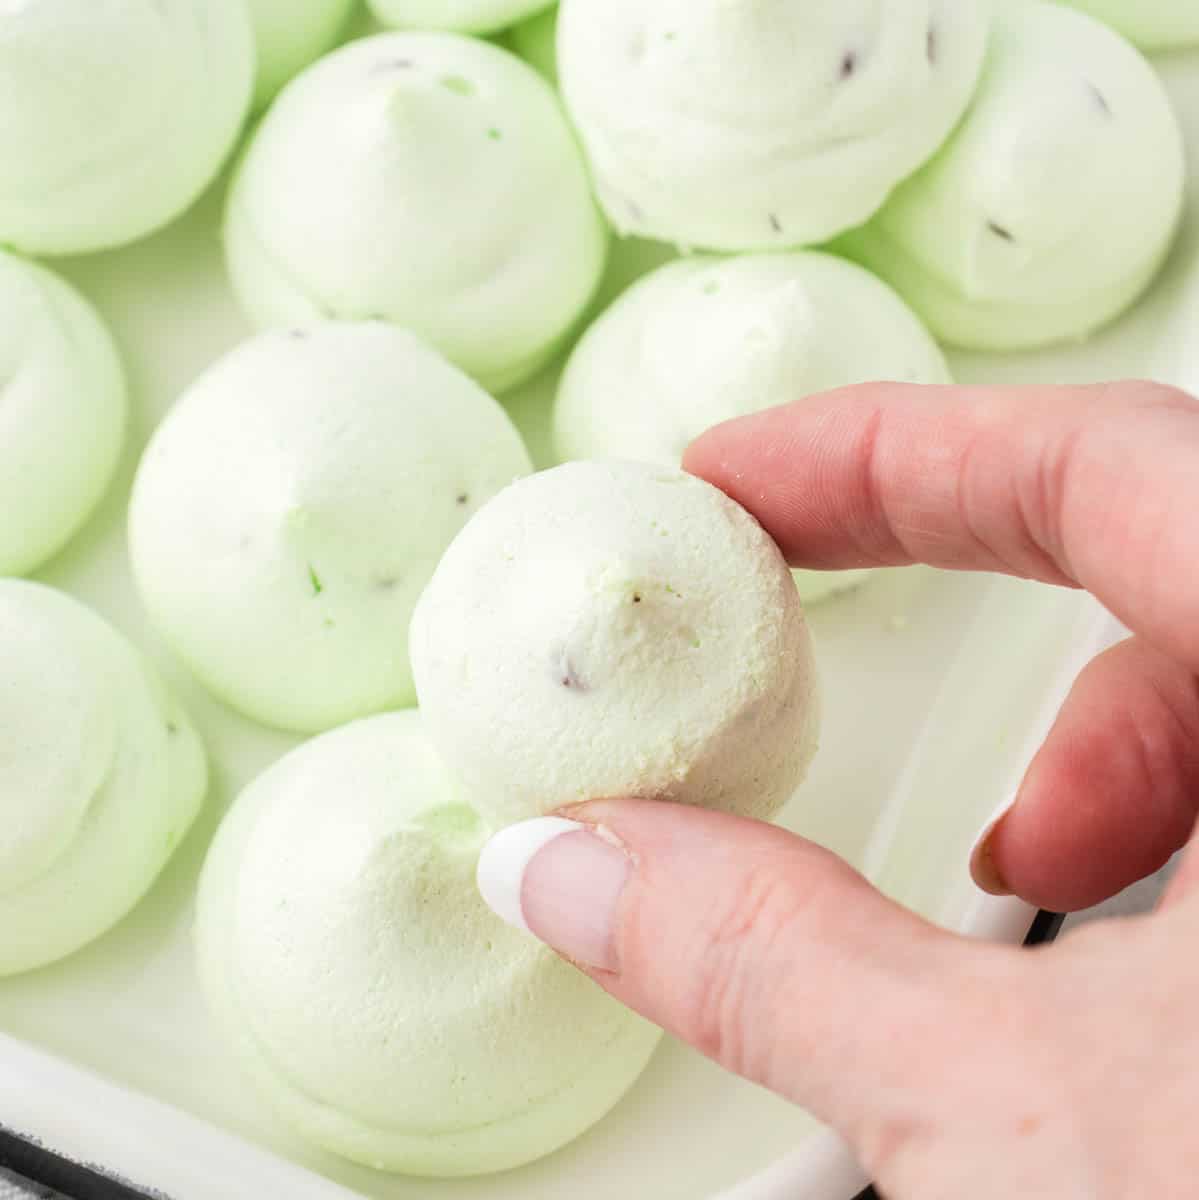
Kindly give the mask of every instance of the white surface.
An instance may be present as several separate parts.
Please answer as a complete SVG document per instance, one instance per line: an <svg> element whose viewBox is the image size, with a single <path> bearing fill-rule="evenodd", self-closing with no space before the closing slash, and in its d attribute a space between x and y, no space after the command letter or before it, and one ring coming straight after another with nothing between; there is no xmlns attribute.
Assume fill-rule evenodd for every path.
<svg viewBox="0 0 1199 1200"><path fill-rule="evenodd" d="M197 994L188 936L192 888L205 843L235 790L295 740L262 732L207 699L170 670L214 751L215 779L209 806L182 852L145 904L108 936L63 964L0 984L0 1092L1 1119L83 1159L105 1163L180 1200L226 1200L232 1196L285 1196L290 1200L335 1200L355 1193L381 1200L527 1200L629 1196L675 1200L848 1200L861 1179L837 1145L801 1114L668 1041L628 1099L584 1139L532 1168L494 1178L448 1184L384 1177L331 1160L297 1143L260 1105L217 1038ZM1004 581L913 571L880 578L864 591L811 615L828 696L824 745L801 800L783 813L783 821L861 863L869 850L875 874L889 891L940 920L980 935L1018 939L1030 915L1022 904L981 898L968 882L965 855L979 827L1011 787L1077 662L1111 633L1102 614L1081 596ZM227 299L216 242L212 199L169 233L121 253L70 263L66 272L108 315L128 355L140 442L175 394L245 330ZM1017 359L957 358L959 376L970 380L1071 381L1149 374L1198 387L1199 251L1193 222L1166 278L1139 311L1092 345ZM42 574L89 600L128 633L146 638L124 561L122 517L129 465L87 538ZM1188 122L1192 157L1199 157L1199 55L1167 63L1171 89ZM545 417L535 393L520 406L523 420Z"/></svg>

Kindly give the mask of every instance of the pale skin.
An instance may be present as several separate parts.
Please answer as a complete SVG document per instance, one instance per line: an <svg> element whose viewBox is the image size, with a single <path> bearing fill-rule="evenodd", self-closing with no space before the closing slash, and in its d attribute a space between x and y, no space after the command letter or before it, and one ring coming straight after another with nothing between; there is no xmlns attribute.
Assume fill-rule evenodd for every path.
<svg viewBox="0 0 1199 1200"><path fill-rule="evenodd" d="M1193 1198L1199 1185L1199 846L1190 846L1158 912L1143 918L1093 924L1037 952L977 943L941 931L886 900L848 865L788 832L736 818L650 802L615 801L580 806L563 815L604 831L606 854L627 856L608 898L591 896L592 924L581 923L567 853L534 857L523 879L524 916L535 933L576 960L608 991L724 1065L811 1110L842 1133L888 1200L1084 1200ZM870 385L819 397L716 428L690 447L685 467L722 488L757 516L796 567L841 568L912 563L1013 574L1092 591L1134 634L1085 669L1009 811L972 864L980 884L1058 911L1088 907L1157 869L1191 838L1199 808L1199 400L1146 382L1090 388L972 389Z"/></svg>

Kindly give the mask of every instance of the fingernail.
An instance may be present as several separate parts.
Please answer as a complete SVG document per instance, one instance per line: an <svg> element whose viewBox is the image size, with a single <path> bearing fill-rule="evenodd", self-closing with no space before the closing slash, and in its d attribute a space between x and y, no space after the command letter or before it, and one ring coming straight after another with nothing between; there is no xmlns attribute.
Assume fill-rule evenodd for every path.
<svg viewBox="0 0 1199 1200"><path fill-rule="evenodd" d="M576 963L605 971L616 971L619 965L614 934L619 902L631 869L630 860L616 839L581 823L548 816L511 826L494 835L483 848L477 868L478 889L486 903L508 924L531 933Z"/></svg>
<svg viewBox="0 0 1199 1200"><path fill-rule="evenodd" d="M985 825L975 842L971 852L969 863L971 876L978 887L990 895L1003 897L1013 895L1012 890L1003 879L995 863L992 850L994 836L1001 823L1015 805L1016 797L1012 796L1002 803Z"/></svg>

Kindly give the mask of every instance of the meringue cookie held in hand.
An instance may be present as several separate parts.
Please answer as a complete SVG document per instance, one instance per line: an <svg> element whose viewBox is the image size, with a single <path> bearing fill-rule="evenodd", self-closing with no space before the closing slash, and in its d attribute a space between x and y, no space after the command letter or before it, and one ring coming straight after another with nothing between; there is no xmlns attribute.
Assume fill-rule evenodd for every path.
<svg viewBox="0 0 1199 1200"><path fill-rule="evenodd" d="M69 955L113 926L147 891L193 821L206 789L207 773L202 747L186 716L171 699L140 655L97 616L69 597L42 585L0 579L0 976L33 969Z"/></svg>
<svg viewBox="0 0 1199 1200"><path fill-rule="evenodd" d="M1083 13L1039 0L1009 0L1000 8L990 60L975 103L945 148L925 169L901 186L881 213L866 227L845 237L843 248L893 284L943 342L990 351L1027 349L1089 335L1133 304L1159 270L1180 222L1186 168L1182 134L1165 89L1149 63L1121 37Z"/></svg>
<svg viewBox="0 0 1199 1200"><path fill-rule="evenodd" d="M135 576L148 612L165 639L214 693L246 714L271 725L311 733L414 700L406 634L413 607L443 551L476 507L531 467L523 442L499 404L415 337L383 322L328 323L258 335L209 368L169 413L150 443L140 467L130 508L130 550Z"/></svg>
<svg viewBox="0 0 1199 1200"><path fill-rule="evenodd" d="M37 0L2 5L0 28L0 244L37 254L72 254L116 246L148 234L180 214L212 179L234 143L249 104L254 72L254 45L245 0L157 0L153 3L82 0Z"/></svg>
<svg viewBox="0 0 1199 1200"><path fill-rule="evenodd" d="M711 485L673 469L627 462L571 463L521 481L501 493L472 518L442 559L414 614L410 643L417 692L430 736L474 804L495 824L508 824L577 801L609 796L657 797L765 818L777 812L799 786L815 749L819 722L812 646L795 587L778 548L748 514Z"/></svg>
<svg viewBox="0 0 1199 1200"><path fill-rule="evenodd" d="M608 233L591 195L583 161L551 87L515 55L479 40L447 34L384 34L355 42L324 58L295 80L271 107L246 152L229 194L225 244L234 289L250 318L263 327L310 320L384 318L411 329L494 392L534 375L581 316L600 281L607 250Z"/></svg>
<svg viewBox="0 0 1199 1200"><path fill-rule="evenodd" d="M68 284L44 268L0 251L0 576L25 574L37 568L63 547L94 510L111 481L119 459L127 423L127 398L123 371L113 339L92 306Z"/></svg>
<svg viewBox="0 0 1199 1200"><path fill-rule="evenodd" d="M944 356L916 316L889 287L855 264L819 252L795 252L724 259L690 258L663 266L631 287L589 328L572 353L561 381L554 412L555 446L561 459L627 458L678 466L689 443L713 424L843 386L880 379L935 384L951 382ZM821 599L861 582L866 572L796 572L804 600Z"/></svg>
<svg viewBox="0 0 1199 1200"><path fill-rule="evenodd" d="M601 203L617 230L696 248L727 251L787 248L821 242L870 218L897 183L932 156L967 107L985 57L991 0L694 0L563 0L559 10L558 69L561 89L591 163Z"/></svg>
<svg viewBox="0 0 1199 1200"><path fill-rule="evenodd" d="M637 1079L658 1042L661 1032L604 994L593 982L532 939L507 927L486 907L475 888L476 859L491 830L475 811L461 803L414 710L361 721L309 742L277 763L243 792L224 821L205 864L198 895L196 931L201 980L212 1008L254 1081L283 1118L303 1136L328 1150L374 1168L430 1176L461 1176L508 1169L552 1152L599 1120Z"/></svg>

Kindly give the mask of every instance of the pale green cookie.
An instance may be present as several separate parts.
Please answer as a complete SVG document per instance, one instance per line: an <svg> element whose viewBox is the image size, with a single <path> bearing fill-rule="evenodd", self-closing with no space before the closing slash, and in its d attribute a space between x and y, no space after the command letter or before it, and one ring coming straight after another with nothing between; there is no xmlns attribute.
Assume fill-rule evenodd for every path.
<svg viewBox="0 0 1199 1200"><path fill-rule="evenodd" d="M398 28L453 31L461 33L482 34L493 33L516 24L550 5L553 0L368 0L369 9L382 24Z"/></svg>
<svg viewBox="0 0 1199 1200"><path fill-rule="evenodd" d="M475 812L460 803L413 710L361 721L310 742L272 767L241 794L219 831L200 879L196 929L200 975L210 1004L255 1082L285 1120L316 1145L378 1169L433 1176L469 1175L508 1169L554 1151L602 1118L641 1073L661 1034L539 943L503 924L480 899L474 879L477 856L490 831Z"/></svg>
<svg viewBox="0 0 1199 1200"><path fill-rule="evenodd" d="M768 819L796 792L815 750L819 723L816 665L798 594L778 548L746 512L713 486L674 469L637 462L573 462L518 482L495 497L467 524L443 557L414 614L410 641L417 692L430 737L478 809L498 826L545 813L572 802L612 796L654 797Z"/></svg>
<svg viewBox="0 0 1199 1200"><path fill-rule="evenodd" d="M152 232L184 210L214 176L234 142L249 104L254 68L253 38L244 0L157 0L153 3L112 0L29 0L3 6L0 32L0 242L30 253L68 254L116 246Z"/></svg>
<svg viewBox="0 0 1199 1200"><path fill-rule="evenodd" d="M254 99L255 110L264 107L293 76L333 46L344 28L355 0L249 0L250 14L253 23L257 53L257 72Z"/></svg>
<svg viewBox="0 0 1199 1200"><path fill-rule="evenodd" d="M328 323L261 334L218 361L182 397L157 431L139 468L130 509L130 549L134 572L148 612L166 640L210 689L229 704L267 724L311 733L414 701L406 633L414 604L444 550L474 510L531 466L519 436L498 403L412 335L383 322L355 324Z"/></svg>
<svg viewBox="0 0 1199 1200"><path fill-rule="evenodd" d="M126 390L119 358L111 337L95 310L78 292L44 268L0 251L0 576L28 574L60 550L93 511L110 482L120 456L127 420Z"/></svg>
<svg viewBox="0 0 1199 1200"><path fill-rule="evenodd" d="M630 288L593 324L574 349L560 385L554 416L556 450L561 459L626 458L677 466L690 442L710 427L732 418L843 386L877 380L946 384L951 380L943 356L919 320L888 286L856 265L820 252L800 252L724 259L689 258L663 266ZM804 600L821 599L864 579L865 573L800 573Z"/></svg>
<svg viewBox="0 0 1199 1200"><path fill-rule="evenodd" d="M513 50L538 70L550 82L556 85L558 78L556 45L557 23L557 7L555 6L513 27L507 38Z"/></svg>
<svg viewBox="0 0 1199 1200"><path fill-rule="evenodd" d="M1067 3L1092 14L1146 50L1159 50L1199 43L1199 5L1192 0L1063 0Z"/></svg>
<svg viewBox="0 0 1199 1200"><path fill-rule="evenodd" d="M987 71L969 114L937 159L902 187L870 226L845 238L844 248L894 284L944 342L977 349L1019 350L1085 337L1130 307L1156 274L1171 244L1182 210L1185 169L1182 134L1161 82L1143 57L1119 36L1085 14L1037 0L1010 0L1001 7Z"/></svg>
<svg viewBox="0 0 1199 1200"><path fill-rule="evenodd" d="M37 584L0 579L0 976L37 968L74 952L115 924L146 892L193 821L207 786L203 750L189 721L165 691L143 658L99 618L69 597Z"/></svg>
<svg viewBox="0 0 1199 1200"><path fill-rule="evenodd" d="M382 317L414 330L492 391L505 389L531 376L552 354L586 307L603 273L608 233L591 197L583 163L552 89L515 55L481 41L448 34L385 34L355 42L321 60L290 85L264 118L237 173L228 204L226 243L233 285L249 316L262 326L328 317L355 319Z"/></svg>
<svg viewBox="0 0 1199 1200"><path fill-rule="evenodd" d="M563 0L558 10L558 81L588 157L602 207L616 229L688 247L728 251L782 249L824 241L867 220L883 204L892 188L934 154L957 122L973 94L986 52L992 0L790 0L653 0Z"/></svg>

